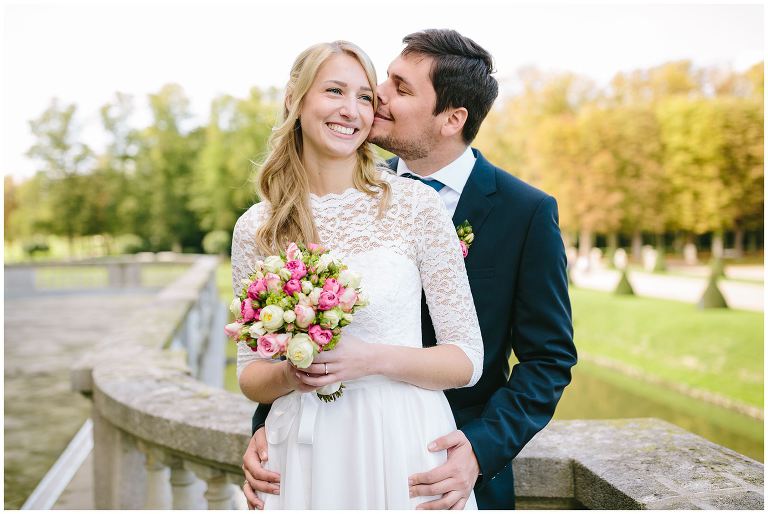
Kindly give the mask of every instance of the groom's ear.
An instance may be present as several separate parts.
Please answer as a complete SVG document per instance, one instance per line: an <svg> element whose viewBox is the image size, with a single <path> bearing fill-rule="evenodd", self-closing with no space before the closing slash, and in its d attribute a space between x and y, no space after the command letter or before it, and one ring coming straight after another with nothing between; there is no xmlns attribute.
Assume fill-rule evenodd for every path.
<svg viewBox="0 0 768 514"><path fill-rule="evenodd" d="M468 116L467 108L461 107L459 108L449 109L444 113L445 117L445 120L441 128L441 134L445 137L452 137L461 133Z"/></svg>

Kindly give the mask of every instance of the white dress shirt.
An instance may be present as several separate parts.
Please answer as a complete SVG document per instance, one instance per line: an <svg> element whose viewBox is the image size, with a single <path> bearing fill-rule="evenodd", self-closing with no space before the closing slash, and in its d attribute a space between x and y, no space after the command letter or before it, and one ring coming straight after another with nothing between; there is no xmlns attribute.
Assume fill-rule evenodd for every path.
<svg viewBox="0 0 768 514"><path fill-rule="evenodd" d="M424 181L437 180L446 186L439 191L439 193L451 217L454 215L459 199L471 172L475 164L476 159L470 147L467 147L465 151L455 160L446 166L435 172L427 176L421 177L421 175L410 170L405 162L402 158L399 159L396 173L399 177L405 173L409 173L415 176L420 176Z"/></svg>

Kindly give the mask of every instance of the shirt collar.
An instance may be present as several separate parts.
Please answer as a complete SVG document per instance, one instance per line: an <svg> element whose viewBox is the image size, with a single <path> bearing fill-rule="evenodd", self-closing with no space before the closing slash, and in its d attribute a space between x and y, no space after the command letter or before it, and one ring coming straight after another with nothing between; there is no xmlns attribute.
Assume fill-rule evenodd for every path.
<svg viewBox="0 0 768 514"><path fill-rule="evenodd" d="M426 180L434 179L439 181L451 189L461 194L475 164L476 159L470 147L467 147L465 151L455 160L439 170L423 178ZM399 158L396 172L399 177L407 172L420 177L420 175L411 171L408 167L404 160Z"/></svg>

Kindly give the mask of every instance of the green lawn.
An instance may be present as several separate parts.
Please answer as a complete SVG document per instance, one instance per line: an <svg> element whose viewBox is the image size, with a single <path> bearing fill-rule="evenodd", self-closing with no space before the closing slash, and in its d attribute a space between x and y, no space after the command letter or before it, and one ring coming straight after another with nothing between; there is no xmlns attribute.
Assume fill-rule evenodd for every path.
<svg viewBox="0 0 768 514"><path fill-rule="evenodd" d="M572 288L570 292L573 306L575 338L577 349L585 355L606 357L633 367L661 379L716 393L747 404L763 408L763 314L729 309L698 310L693 304L631 296L618 296L608 293Z"/></svg>

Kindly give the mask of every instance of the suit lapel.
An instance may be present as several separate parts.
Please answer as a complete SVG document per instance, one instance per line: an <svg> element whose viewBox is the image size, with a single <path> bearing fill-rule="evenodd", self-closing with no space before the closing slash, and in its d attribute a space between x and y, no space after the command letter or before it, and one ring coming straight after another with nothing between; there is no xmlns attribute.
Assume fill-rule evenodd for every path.
<svg viewBox="0 0 768 514"><path fill-rule="evenodd" d="M479 151L473 148L472 150L476 157L476 161L461 195L452 220L456 226L468 220L476 236L493 207L493 203L488 197L496 191L495 177L493 171L493 167L482 155Z"/></svg>
<svg viewBox="0 0 768 514"><path fill-rule="evenodd" d="M496 191L495 179L492 166L479 151L473 148L473 153L476 157L476 161L461 195L452 219L455 227L468 220L473 229L473 233L477 234L481 226L492 209L493 204L488 197ZM393 170L397 169L399 158L395 156L387 161L388 166Z"/></svg>

